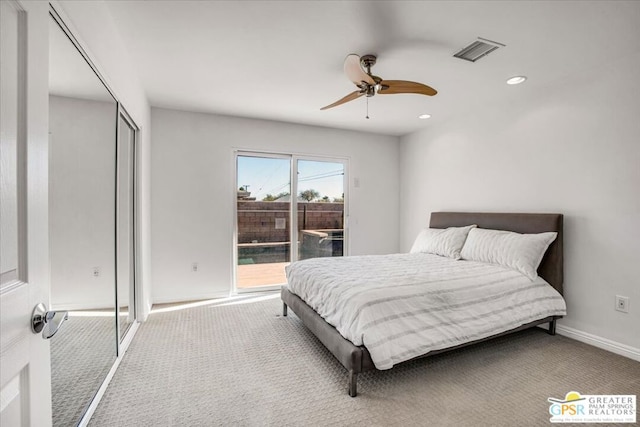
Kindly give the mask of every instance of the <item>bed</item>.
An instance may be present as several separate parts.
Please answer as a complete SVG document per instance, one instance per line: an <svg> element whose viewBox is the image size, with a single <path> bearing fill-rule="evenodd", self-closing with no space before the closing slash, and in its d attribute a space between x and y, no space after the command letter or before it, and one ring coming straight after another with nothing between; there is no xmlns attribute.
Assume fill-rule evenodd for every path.
<svg viewBox="0 0 640 427"><path fill-rule="evenodd" d="M288 271L289 284L282 288L283 316L289 307L348 371L348 394L354 398L357 394L357 377L359 373L375 369L389 369L398 363L451 350L546 323L550 334L555 334L556 320L564 315L562 298L563 270L563 215L557 214L433 212L428 227L438 229L476 225L480 229L502 230L528 234L551 232L558 233L546 250L537 270L538 278L529 280L519 273L511 272L482 263L450 260L435 255L411 254L307 260L297 264L295 269ZM410 310L424 316L439 317L443 326L427 326L431 319L398 319L402 310L392 305L386 308L381 304L393 304L392 300L405 300L412 304L422 304L422 298L447 299L446 292L457 292L463 295L473 292L493 292L494 287L500 298L489 295L485 298L472 297L474 304L459 310L448 310L456 317L452 320L429 306ZM378 297L372 301L361 301L353 286L339 287L341 276L358 267L367 295L383 291L384 283L393 284L392 296ZM422 287L418 297L414 298L417 284L412 282L423 273L418 272L427 261L429 268L439 274L433 282L445 280L452 289L435 291ZM512 289L517 284L524 298L535 300L553 300L554 307L541 309L518 308ZM490 328L494 313L503 310L516 310L518 315L499 316L510 321ZM394 330L392 326L397 321L418 323L410 333ZM429 328L431 335L441 333L445 339L430 338L430 342L421 344L422 335ZM323 266L331 265L330 274L325 277L313 271ZM485 282L474 283L475 277L486 277ZM384 326L380 330L368 327L378 323ZM315 288L319 289L317 296L307 291ZM457 333L453 339L448 336L451 332ZM325 302L333 301L334 305L330 307ZM420 278L430 286L431 281ZM494 307L487 304L503 304Z"/></svg>

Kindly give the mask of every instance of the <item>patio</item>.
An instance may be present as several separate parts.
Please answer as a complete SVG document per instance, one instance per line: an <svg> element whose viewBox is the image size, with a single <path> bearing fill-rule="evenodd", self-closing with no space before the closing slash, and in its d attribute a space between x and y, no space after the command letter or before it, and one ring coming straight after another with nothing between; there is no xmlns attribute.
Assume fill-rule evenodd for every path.
<svg viewBox="0 0 640 427"><path fill-rule="evenodd" d="M237 267L237 289L243 289L269 285L280 285L286 283L285 268L290 262L277 262L275 263L249 264L239 265Z"/></svg>

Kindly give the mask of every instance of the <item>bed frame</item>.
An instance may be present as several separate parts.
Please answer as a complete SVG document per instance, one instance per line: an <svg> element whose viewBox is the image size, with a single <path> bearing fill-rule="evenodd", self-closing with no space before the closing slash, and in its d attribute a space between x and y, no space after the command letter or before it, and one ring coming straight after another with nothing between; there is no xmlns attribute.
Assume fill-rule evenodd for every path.
<svg viewBox="0 0 640 427"><path fill-rule="evenodd" d="M522 233L558 232L557 238L548 248L538 269L538 274L543 278L562 295L563 275L563 214L557 214L444 212L433 212L430 218L430 228L456 227L476 224L482 228L512 231ZM365 346L357 346L341 336L337 330L327 322L300 298L283 286L281 293L283 304L283 316L287 316L288 306L300 318L305 325L337 359L347 370L349 375L348 386L348 394L352 397L357 396L357 375L362 372L375 369L371 356ZM554 316L534 321L503 333L444 349L432 351L420 357L425 357L474 344L542 324L549 323L548 334L555 335L556 320L562 316Z"/></svg>

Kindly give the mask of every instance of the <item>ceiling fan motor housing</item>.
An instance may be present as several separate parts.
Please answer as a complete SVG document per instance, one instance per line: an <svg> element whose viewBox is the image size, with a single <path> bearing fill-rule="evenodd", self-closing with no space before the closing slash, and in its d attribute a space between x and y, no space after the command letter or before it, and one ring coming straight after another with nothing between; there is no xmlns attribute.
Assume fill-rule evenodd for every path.
<svg viewBox="0 0 640 427"><path fill-rule="evenodd" d="M371 67L376 64L377 58L375 55L369 54L361 57L360 60L361 67L366 70L367 74L375 81L375 85L370 84L366 82L363 82L363 88L367 97L372 97L379 91L382 78L371 74Z"/></svg>
<svg viewBox="0 0 640 427"><path fill-rule="evenodd" d="M371 97L375 95L376 93L376 85L372 85L365 83L366 85L366 89L365 87L367 97Z"/></svg>

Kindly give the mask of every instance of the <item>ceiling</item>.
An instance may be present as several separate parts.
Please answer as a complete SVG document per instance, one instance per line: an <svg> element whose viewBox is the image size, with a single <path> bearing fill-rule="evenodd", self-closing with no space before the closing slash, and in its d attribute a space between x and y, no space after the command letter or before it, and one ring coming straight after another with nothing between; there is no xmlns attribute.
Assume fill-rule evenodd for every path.
<svg viewBox="0 0 640 427"><path fill-rule="evenodd" d="M427 1L288 1L108 1L107 5L120 34L128 45L151 105L176 109L282 121L395 135L403 135L473 111L503 99L551 94L578 73L640 51L640 2L554 1ZM373 73L385 79L418 81L434 87L439 93L433 97L417 95L378 95L368 100L370 120L366 120L366 97L326 111L319 110L356 89L343 74L343 61L349 53L379 55ZM478 36L507 45L475 63L453 58L454 53L474 41ZM526 83L516 86L505 85L506 78L522 74L529 76ZM432 119L418 120L417 115L431 113Z"/></svg>

